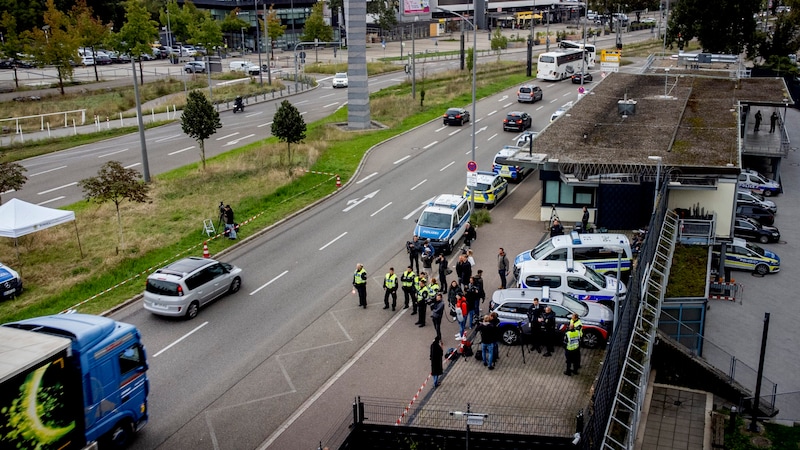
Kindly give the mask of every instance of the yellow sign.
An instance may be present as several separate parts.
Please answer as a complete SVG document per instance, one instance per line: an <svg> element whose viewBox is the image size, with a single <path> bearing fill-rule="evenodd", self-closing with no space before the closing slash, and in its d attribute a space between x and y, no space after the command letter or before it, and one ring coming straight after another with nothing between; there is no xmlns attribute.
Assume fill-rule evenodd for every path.
<svg viewBox="0 0 800 450"><path fill-rule="evenodd" d="M621 51L609 50L601 50L600 61L603 62L610 62L619 63L621 60Z"/></svg>

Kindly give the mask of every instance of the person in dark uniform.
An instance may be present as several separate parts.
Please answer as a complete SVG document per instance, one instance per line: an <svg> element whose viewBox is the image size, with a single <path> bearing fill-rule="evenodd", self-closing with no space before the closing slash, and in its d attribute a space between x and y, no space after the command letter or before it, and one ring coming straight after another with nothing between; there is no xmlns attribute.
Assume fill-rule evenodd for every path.
<svg viewBox="0 0 800 450"><path fill-rule="evenodd" d="M779 118L779 117L776 111L773 111L773 112L770 117L770 128L769 132L772 133L775 131L777 122Z"/></svg>
<svg viewBox="0 0 800 450"><path fill-rule="evenodd" d="M366 309L367 305L367 293L366 288L367 278L367 274L362 264L358 263L356 266L356 269L353 276L353 284L355 291L357 291L359 299L359 306Z"/></svg>
<svg viewBox="0 0 800 450"><path fill-rule="evenodd" d="M447 293L448 287L447 281L446 279L448 267L448 262L443 253L440 253L435 260L438 266L439 279L438 279L441 284L442 288L442 293Z"/></svg>
<svg viewBox="0 0 800 450"><path fill-rule="evenodd" d="M550 237L558 236L564 234L564 230L563 227L558 219L554 219L552 225L550 229Z"/></svg>
<svg viewBox="0 0 800 450"><path fill-rule="evenodd" d="M421 243L419 240L418 236L414 235L411 241L407 241L406 246L407 252L409 256L410 266L413 269L415 261L416 263L416 270L418 273L420 269L419 265L420 265L419 257L421 252Z"/></svg>
<svg viewBox="0 0 800 450"><path fill-rule="evenodd" d="M544 327L544 340L547 352L542 356L547 357L551 357L554 350L554 345L556 337L556 317L550 306L546 306L543 315L542 315Z"/></svg>
<svg viewBox="0 0 800 450"><path fill-rule="evenodd" d="M528 311L527 314L531 330L531 351L535 350L541 354L541 350L543 334L542 329L544 322L543 314L545 309L541 306L538 298L534 298L533 302Z"/></svg>
<svg viewBox="0 0 800 450"><path fill-rule="evenodd" d="M588 210L586 206L584 206L583 209L583 213L581 222L582 226L582 233L588 233L589 231L588 225L589 221L589 214Z"/></svg>
<svg viewBox="0 0 800 450"><path fill-rule="evenodd" d="M398 280L393 267L390 267L389 271L384 278L384 282L383 287L385 292L384 299L384 309L389 309L389 297L392 296L392 302L391 306L393 312L396 309L397 297Z"/></svg>
<svg viewBox="0 0 800 450"><path fill-rule="evenodd" d="M758 132L762 121L762 115L760 111L761 110L758 110L755 115L755 121L754 132Z"/></svg>
<svg viewBox="0 0 800 450"><path fill-rule="evenodd" d="M443 351L443 345L440 337L438 336L434 338L430 348L431 374L434 382L434 387L438 387L440 384L440 378L443 373L443 364L442 360L444 352Z"/></svg>
<svg viewBox="0 0 800 450"><path fill-rule="evenodd" d="M430 292L427 286L427 280L423 279L419 279L419 288L417 294L417 302L418 320L415 324L421 327L425 327L426 317L427 303L430 299Z"/></svg>
<svg viewBox="0 0 800 450"><path fill-rule="evenodd" d="M435 299L431 306L431 318L436 332L437 338L441 340L441 325L442 319L444 312L444 306L443 297L441 293L435 293Z"/></svg>
<svg viewBox="0 0 800 450"><path fill-rule="evenodd" d="M465 227L464 238L464 243L467 247L471 246L471 242L476 239L476 232L469 222L468 222Z"/></svg>
<svg viewBox="0 0 800 450"><path fill-rule="evenodd" d="M400 279L404 296L404 309L408 309L410 302L414 304L416 291L414 286L414 282L416 275L413 270L412 266L408 266L407 270L402 274Z"/></svg>

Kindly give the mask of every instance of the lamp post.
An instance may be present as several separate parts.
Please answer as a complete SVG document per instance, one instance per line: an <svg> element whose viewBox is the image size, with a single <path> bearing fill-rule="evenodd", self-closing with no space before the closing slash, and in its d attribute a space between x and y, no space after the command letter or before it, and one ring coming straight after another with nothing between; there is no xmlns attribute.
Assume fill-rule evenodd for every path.
<svg viewBox="0 0 800 450"><path fill-rule="evenodd" d="M169 8L167 7L166 11L168 19L167 34L167 44L170 48L171 50L172 46L171 23Z"/></svg>
<svg viewBox="0 0 800 450"><path fill-rule="evenodd" d="M254 13L256 25L255 28L255 35L256 37L255 42L255 46L258 53L259 69L259 84L263 86L263 76L262 63L260 43L259 36L260 35L259 30L258 17L257 0L254 0ZM266 25L266 15L265 17L265 27Z"/></svg>
<svg viewBox="0 0 800 450"><path fill-rule="evenodd" d="M245 50L244 35L244 31L245 27L241 27L241 41L242 55L246 54Z"/></svg>
<svg viewBox="0 0 800 450"><path fill-rule="evenodd" d="M654 211L656 207L656 202L660 186L660 176L662 160L663 158L660 156L648 156L649 160L657 162L657 173L655 182L654 199Z"/></svg>
<svg viewBox="0 0 800 450"><path fill-rule="evenodd" d="M412 35L412 41L411 64L412 86L412 99L416 99L415 73L415 56L416 58L415 49L415 24L418 20L419 16L415 16L413 21L411 25Z"/></svg>
<svg viewBox="0 0 800 450"><path fill-rule="evenodd" d="M458 13L439 7L435 7L440 11L458 16L472 26L473 32L473 46L472 75L472 115L470 119L472 130L472 134L471 161L475 161L476 157L476 103L476 70L477 48L477 31L474 22L469 21L466 17ZM474 210L474 189L471 189L470 202L470 208Z"/></svg>
<svg viewBox="0 0 800 450"><path fill-rule="evenodd" d="M271 74L272 44L271 40L268 37L268 19L269 19L266 6L266 2L264 5L264 20L265 26L264 35L264 39L268 47L266 48L268 64L267 65L268 79L268 83L270 86L272 85Z"/></svg>

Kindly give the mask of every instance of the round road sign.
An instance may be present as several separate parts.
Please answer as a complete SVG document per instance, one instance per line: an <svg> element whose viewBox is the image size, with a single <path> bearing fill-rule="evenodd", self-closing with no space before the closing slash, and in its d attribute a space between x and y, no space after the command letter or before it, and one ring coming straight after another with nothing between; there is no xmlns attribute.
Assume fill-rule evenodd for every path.
<svg viewBox="0 0 800 450"><path fill-rule="evenodd" d="M477 164L476 162L471 160L467 164L467 170L471 172L475 172L477 169Z"/></svg>
<svg viewBox="0 0 800 450"><path fill-rule="evenodd" d="M585 88L582 86L578 88L578 93L580 94L584 94L585 92Z"/></svg>

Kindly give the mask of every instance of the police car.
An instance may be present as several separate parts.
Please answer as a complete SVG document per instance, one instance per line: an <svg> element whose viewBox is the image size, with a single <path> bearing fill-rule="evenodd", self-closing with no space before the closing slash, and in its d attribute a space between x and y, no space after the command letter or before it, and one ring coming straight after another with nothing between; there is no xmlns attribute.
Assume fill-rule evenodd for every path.
<svg viewBox="0 0 800 450"><path fill-rule="evenodd" d="M779 194L781 189L780 184L776 181L767 178L753 170L743 170L739 176L738 187L741 189L746 189L755 191L762 194L766 197L768 197Z"/></svg>
<svg viewBox="0 0 800 450"><path fill-rule="evenodd" d="M499 175L493 172L479 171L477 174L477 185L474 192L474 203L477 205L484 205L490 208L497 204L503 198L508 194L508 182ZM471 196L470 187L466 186L462 196L469 199Z"/></svg>
<svg viewBox="0 0 800 450"><path fill-rule="evenodd" d="M18 296L23 292L23 284L21 278L17 272L7 266L0 263L0 299L4 300Z"/></svg>
<svg viewBox="0 0 800 450"><path fill-rule="evenodd" d="M471 216L470 204L468 199L454 194L442 194L430 201L416 221L414 234L423 240L429 239L436 253L450 254L465 232L466 225L469 221Z"/></svg>
<svg viewBox="0 0 800 450"><path fill-rule="evenodd" d="M523 150L522 148L514 146L505 146L494 156L493 167L493 172L498 174L503 177L515 182L519 181L532 169L509 164L505 159L513 156L518 152Z"/></svg>
<svg viewBox="0 0 800 450"><path fill-rule="evenodd" d="M615 276L618 268L621 272L623 279L630 273L632 266L632 251L629 239L626 235L610 233L582 234L572 230L569 235L554 236L542 242L533 249L518 254L513 261L516 269L526 261L533 260L566 261L571 260L582 263L600 274ZM623 253L617 254L618 249Z"/></svg>
<svg viewBox="0 0 800 450"><path fill-rule="evenodd" d="M768 273L776 273L780 271L780 259L778 255L757 245L747 242L743 239L739 238L734 238L732 242L726 244L726 250L725 267L735 270L751 271L763 276ZM720 244L714 246L712 251L713 265L717 267L720 256Z"/></svg>

